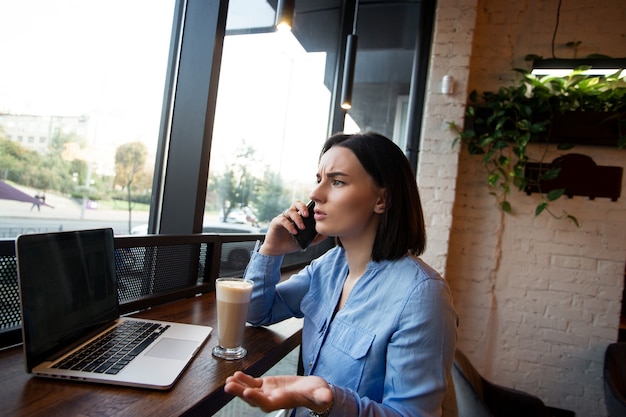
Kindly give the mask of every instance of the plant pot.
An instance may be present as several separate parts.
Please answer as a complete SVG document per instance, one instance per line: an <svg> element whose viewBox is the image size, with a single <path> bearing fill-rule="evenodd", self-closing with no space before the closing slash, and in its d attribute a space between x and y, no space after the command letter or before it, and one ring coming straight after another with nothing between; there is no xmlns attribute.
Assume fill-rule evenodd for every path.
<svg viewBox="0 0 626 417"><path fill-rule="evenodd" d="M626 113L590 111L570 111L560 114L553 114L550 135L548 141L550 143L562 144L602 146L609 146L616 147L619 139L619 126L620 120L626 119Z"/></svg>
<svg viewBox="0 0 626 417"><path fill-rule="evenodd" d="M527 163L525 167L525 175L528 181L525 191L529 195L534 192L547 193L556 189L565 189L563 194L571 198L575 196L586 196L591 199L600 198L609 198L613 201L617 201L621 194L623 167L607 166L598 166L591 157L579 154L567 154L557 158L551 163ZM542 175L555 167L560 168L560 173L555 179L549 180L542 179Z"/></svg>

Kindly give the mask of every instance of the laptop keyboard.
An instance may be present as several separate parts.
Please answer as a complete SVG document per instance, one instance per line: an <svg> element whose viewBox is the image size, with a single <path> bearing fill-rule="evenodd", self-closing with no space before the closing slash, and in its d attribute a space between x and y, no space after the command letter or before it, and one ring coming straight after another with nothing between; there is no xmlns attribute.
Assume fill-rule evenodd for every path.
<svg viewBox="0 0 626 417"><path fill-rule="evenodd" d="M77 370L88 372L111 374L117 374L170 326L147 322L123 321L118 325L53 366L55 368Z"/></svg>

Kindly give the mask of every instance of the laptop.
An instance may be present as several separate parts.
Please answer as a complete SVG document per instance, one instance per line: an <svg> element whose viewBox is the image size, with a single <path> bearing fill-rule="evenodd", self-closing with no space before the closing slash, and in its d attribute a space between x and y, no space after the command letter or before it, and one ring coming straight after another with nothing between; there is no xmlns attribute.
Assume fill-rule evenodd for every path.
<svg viewBox="0 0 626 417"><path fill-rule="evenodd" d="M212 331L211 327L198 325L120 317L116 275L113 230L109 228L19 235L16 240L16 250L22 319L22 326L26 371L36 376L165 390L171 388ZM100 347L85 347L99 339ZM113 345L118 338L120 347L115 351ZM89 356L82 352L86 348ZM142 337L146 340L134 340Z"/></svg>

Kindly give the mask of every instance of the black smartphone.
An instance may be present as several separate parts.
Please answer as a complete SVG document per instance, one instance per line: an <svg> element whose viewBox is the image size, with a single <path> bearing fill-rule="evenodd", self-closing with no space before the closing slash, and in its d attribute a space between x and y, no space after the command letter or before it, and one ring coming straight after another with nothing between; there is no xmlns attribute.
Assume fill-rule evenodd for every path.
<svg viewBox="0 0 626 417"><path fill-rule="evenodd" d="M309 215L308 217L302 217L303 221L304 221L305 229L303 230L298 229L298 233L293 236L294 238L303 250L306 249L313 240L317 235L315 227L314 210L315 203L312 201L308 203L307 207Z"/></svg>

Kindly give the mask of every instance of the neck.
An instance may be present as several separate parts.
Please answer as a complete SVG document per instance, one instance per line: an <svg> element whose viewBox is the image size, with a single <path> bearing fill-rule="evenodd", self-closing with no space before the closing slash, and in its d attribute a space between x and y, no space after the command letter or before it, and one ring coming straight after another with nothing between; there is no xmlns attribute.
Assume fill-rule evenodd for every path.
<svg viewBox="0 0 626 417"><path fill-rule="evenodd" d="M353 239L341 240L344 248L349 269L349 277L354 278L358 278L364 273L367 266L372 257L373 238L368 238L362 235L359 239Z"/></svg>
<svg viewBox="0 0 626 417"><path fill-rule="evenodd" d="M342 238L342 244L344 248L348 265L348 274L344 283L341 296L337 308L337 312L344 307L353 288L361 277L365 272L368 264L371 259L371 253L373 245L373 239L366 239L362 235L360 239L347 239L345 242Z"/></svg>
<svg viewBox="0 0 626 417"><path fill-rule="evenodd" d="M364 228L360 232L353 235L345 236L341 236L341 243L345 250L349 269L349 276L354 279L357 279L364 273L368 263L372 257L372 251L378 228L378 224L380 220L380 216L374 214L372 218Z"/></svg>

